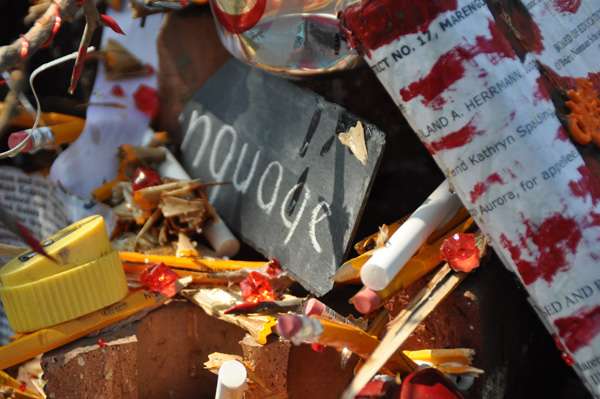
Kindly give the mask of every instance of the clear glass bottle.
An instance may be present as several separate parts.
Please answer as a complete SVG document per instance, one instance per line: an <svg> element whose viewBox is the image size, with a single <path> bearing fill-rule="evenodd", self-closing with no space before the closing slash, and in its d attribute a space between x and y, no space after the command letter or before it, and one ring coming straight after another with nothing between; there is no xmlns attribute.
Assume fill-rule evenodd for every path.
<svg viewBox="0 0 600 399"><path fill-rule="evenodd" d="M311 76L353 68L360 62L361 58L356 50L350 47L343 37L337 17L337 13L346 7L350 1L345 0L209 0L217 24L217 28L222 42L232 55L241 60L268 71L291 77Z"/></svg>

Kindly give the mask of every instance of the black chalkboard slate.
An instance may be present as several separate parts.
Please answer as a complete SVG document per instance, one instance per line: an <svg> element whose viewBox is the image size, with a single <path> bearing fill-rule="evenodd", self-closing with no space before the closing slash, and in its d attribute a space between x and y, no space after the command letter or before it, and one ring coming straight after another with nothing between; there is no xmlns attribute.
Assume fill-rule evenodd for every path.
<svg viewBox="0 0 600 399"><path fill-rule="evenodd" d="M314 294L325 295L334 285L329 278L346 257L371 187L373 176L379 164L385 143L384 134L374 126L363 121L369 158L365 167L337 138L337 134L356 124L358 119L339 106L326 101L321 97L290 82L231 59L194 95L179 119L185 136L182 145L182 163L191 176L209 182L231 182L231 184L212 187L208 192L211 203L236 235L268 258L277 258L291 276Z"/></svg>

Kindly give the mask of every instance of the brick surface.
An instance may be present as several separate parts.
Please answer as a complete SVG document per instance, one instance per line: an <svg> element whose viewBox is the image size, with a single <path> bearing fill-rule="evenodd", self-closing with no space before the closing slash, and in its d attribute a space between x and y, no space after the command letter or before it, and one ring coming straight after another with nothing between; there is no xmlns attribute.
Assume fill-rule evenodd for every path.
<svg viewBox="0 0 600 399"><path fill-rule="evenodd" d="M138 323L102 336L84 338L44 354L42 358L42 367L47 384L45 390L48 398L65 399L93 399L106 398L119 399L138 398L137 375L137 363L138 345L135 334ZM98 337L104 338L107 346L102 349L98 344Z"/></svg>
<svg viewBox="0 0 600 399"><path fill-rule="evenodd" d="M273 397L284 399L288 397L287 391L288 362L291 345L290 341L284 341L276 340L265 345L260 345L251 335L246 335L240 343L244 353L244 358L254 370L257 377L264 383L266 387L261 386L258 382L253 380L250 375L248 382L254 388L247 391L245 395L245 399L253 399Z"/></svg>
<svg viewBox="0 0 600 399"><path fill-rule="evenodd" d="M140 321L115 331L102 331L98 336L81 339L43 355L42 362L44 377L48 382L46 389L47 396L59 399L85 399L108 398L114 399L159 398L181 399L214 397L217 380L216 375L204 369L209 353L220 352L243 355L239 342L245 336L245 331L238 327L209 316L200 308L186 301L174 301L151 313ZM98 347L98 338L104 338L107 348Z"/></svg>

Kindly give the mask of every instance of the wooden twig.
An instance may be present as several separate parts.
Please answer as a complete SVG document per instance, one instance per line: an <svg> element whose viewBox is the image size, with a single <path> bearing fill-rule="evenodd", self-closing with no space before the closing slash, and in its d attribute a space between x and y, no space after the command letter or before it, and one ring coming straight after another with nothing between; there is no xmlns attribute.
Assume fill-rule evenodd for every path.
<svg viewBox="0 0 600 399"><path fill-rule="evenodd" d="M22 68L23 61L30 55L34 53L51 39L57 25L65 21L72 21L74 15L77 7L76 0L54 0L39 19L35 22L31 29L20 38L8 45L0 47L0 73L16 67ZM15 109L18 102L16 98L16 93L10 92L6 97L4 106L0 114L0 132L2 132L8 121L16 113ZM15 78L15 72L10 76L16 84ZM19 71L18 73L21 78L23 74ZM21 80L26 83L26 78Z"/></svg>
<svg viewBox="0 0 600 399"><path fill-rule="evenodd" d="M25 41L28 48L25 56L32 54L45 44L50 39L58 17L63 21L72 21L76 8L76 0L54 0L40 19L37 20L31 29L20 38L11 44L0 47L0 72L10 69L20 64L23 60L21 56Z"/></svg>

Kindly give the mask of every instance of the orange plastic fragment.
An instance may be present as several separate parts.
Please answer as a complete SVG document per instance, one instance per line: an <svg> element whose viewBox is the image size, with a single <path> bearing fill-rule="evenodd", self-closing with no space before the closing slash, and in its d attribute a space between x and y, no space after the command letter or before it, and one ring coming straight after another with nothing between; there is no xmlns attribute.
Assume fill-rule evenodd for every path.
<svg viewBox="0 0 600 399"><path fill-rule="evenodd" d="M578 86L577 90L572 89L567 91L567 95L571 100L566 102L566 105L572 112L567 116L569 129L574 140L578 143L584 145L592 141L600 148L600 101L597 91L593 90L593 83L584 78L577 78L576 82Z"/></svg>

